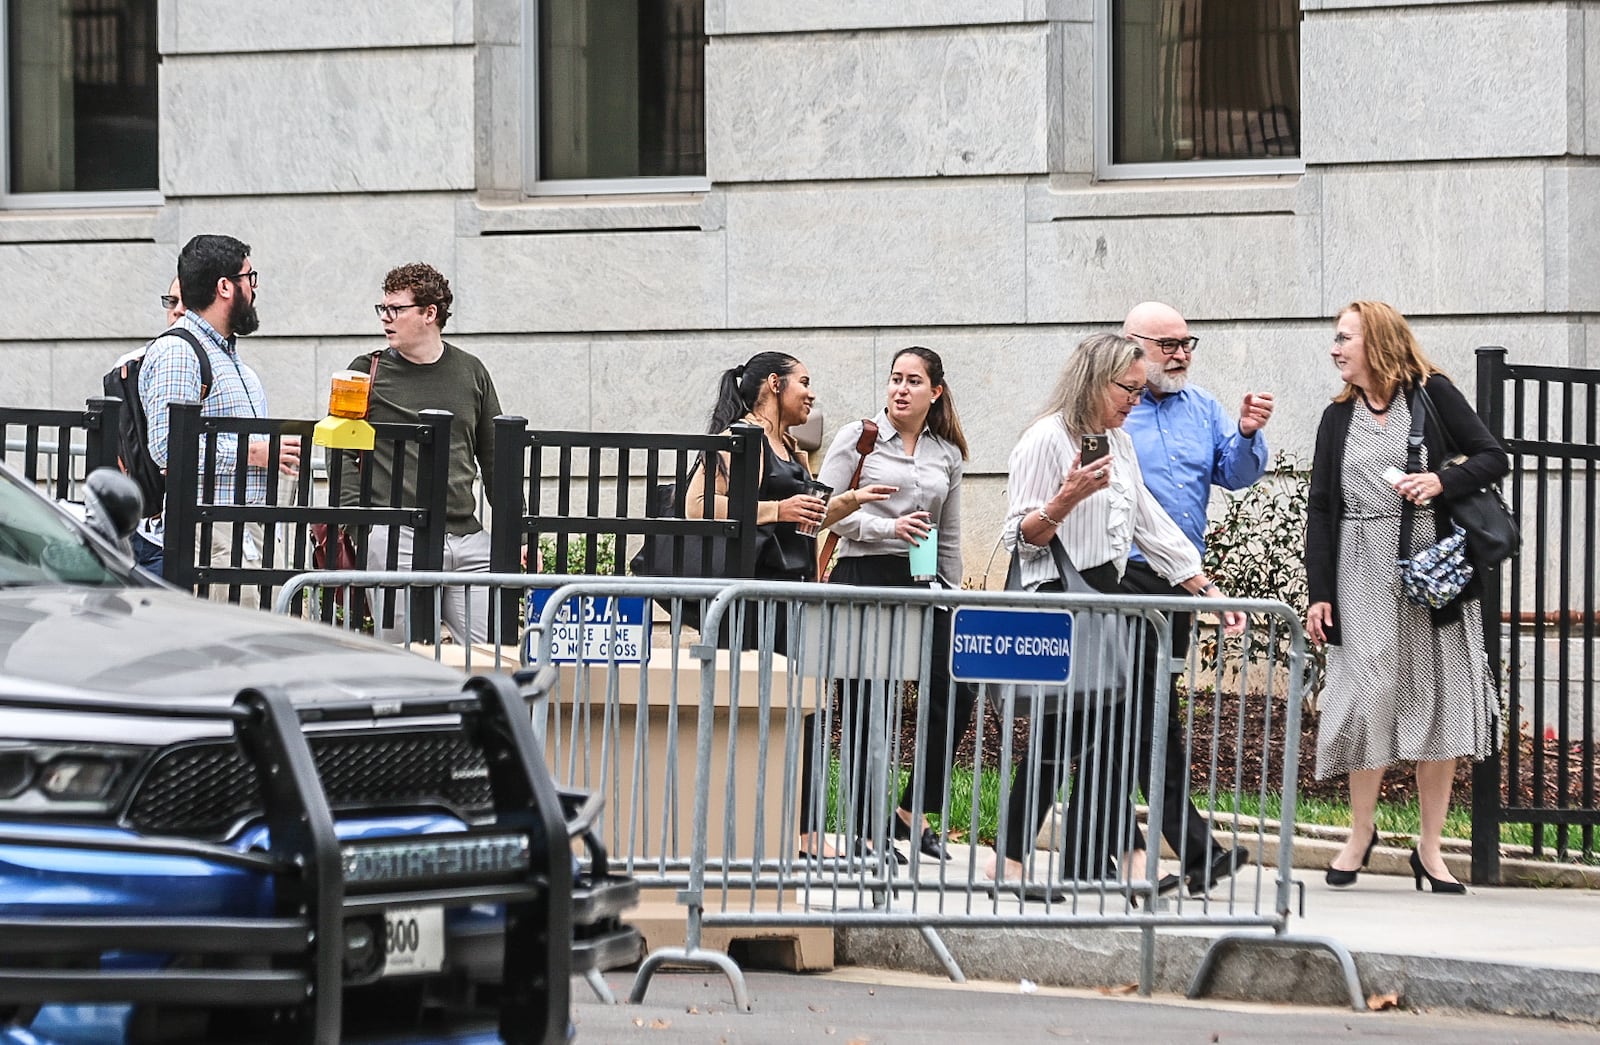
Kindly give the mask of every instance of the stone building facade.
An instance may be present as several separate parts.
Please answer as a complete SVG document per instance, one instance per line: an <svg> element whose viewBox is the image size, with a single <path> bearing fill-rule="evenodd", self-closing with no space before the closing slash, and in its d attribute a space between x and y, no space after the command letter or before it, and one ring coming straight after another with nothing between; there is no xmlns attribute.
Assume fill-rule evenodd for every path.
<svg viewBox="0 0 1600 1045"><path fill-rule="evenodd" d="M1311 0L1211 6L1288 13L1272 54L1144 49L1136 12L1169 20L1185 4L1068 0L712 0L687 5L626 0L160 0L46 0L0 0L8 16L7 192L0 199L0 341L11 402L71 406L94 392L110 359L153 333L178 246L196 232L228 232L253 245L263 325L246 350L266 378L275 415L319 414L329 374L380 336L371 308L389 266L425 259L452 278L458 302L446 336L489 361L507 408L553 429L699 430L709 407L716 372L765 347L786 349L808 364L830 427L877 409L890 354L911 342L940 350L974 450L967 503L968 573L981 573L999 527L1007 453L1077 337L1116 325L1130 304L1151 297L1177 304L1201 339L1194 375L1230 405L1251 389L1278 393L1271 443L1307 458L1317 416L1337 384L1327 356L1331 313L1352 297L1388 299L1413 318L1431 354L1469 386L1475 345L1503 343L1516 359L1594 365L1600 342L1600 3L1580 0ZM51 16L85 18L108 9L152 21L159 58L157 183L98 194L46 170L44 191L25 191L62 124L57 73L30 68L70 35ZM1253 64L1298 111L1214 98L1209 115L1266 128L1254 156L1205 145L1162 78ZM1165 113L1153 163L1121 162L1122 134L1156 107ZM666 76L690 88L661 105L649 86ZM661 18L703 11L703 32ZM633 163L659 178L605 177Z"/></svg>

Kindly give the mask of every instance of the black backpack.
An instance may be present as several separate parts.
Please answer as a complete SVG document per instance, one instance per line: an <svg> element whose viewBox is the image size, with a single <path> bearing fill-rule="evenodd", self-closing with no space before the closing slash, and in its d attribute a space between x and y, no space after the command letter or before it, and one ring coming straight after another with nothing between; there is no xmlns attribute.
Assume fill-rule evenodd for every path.
<svg viewBox="0 0 1600 1045"><path fill-rule="evenodd" d="M213 373L208 353L189 329L176 325L146 344L144 349L123 359L103 379L104 394L122 401L117 438L118 464L136 482L143 496L145 517L161 514L164 506L166 475L150 456L148 449L148 421L139 392L139 379L146 352L156 339L170 335L180 337L192 347L200 368L202 401L210 394L213 382Z"/></svg>

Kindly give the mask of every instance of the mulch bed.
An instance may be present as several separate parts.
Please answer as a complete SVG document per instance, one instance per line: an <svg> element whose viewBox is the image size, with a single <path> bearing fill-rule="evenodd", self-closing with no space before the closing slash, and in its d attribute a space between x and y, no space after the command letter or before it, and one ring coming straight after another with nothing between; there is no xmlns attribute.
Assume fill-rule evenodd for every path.
<svg viewBox="0 0 1600 1045"><path fill-rule="evenodd" d="M1216 708L1207 696L1196 705L1192 731L1194 736L1191 778L1198 785L1209 777L1215 746L1220 787L1233 791L1236 777L1239 791L1248 794L1262 790L1263 753L1270 753L1268 793L1280 791L1286 725L1280 704L1272 718L1270 735L1261 727L1267 716L1260 697L1247 699L1246 727L1241 736L1238 701L1226 699ZM1569 786L1563 789L1557 772L1562 743L1552 735L1536 743L1531 736L1519 736L1518 780L1502 779L1502 797L1524 807L1535 805L1534 753L1537 745L1543 755L1542 801L1536 804L1556 808L1565 790L1567 807L1583 805L1583 771L1582 744L1568 743ZM1349 800L1343 775L1319 781L1314 778L1317 716L1310 712L1303 717L1299 749L1298 789L1300 796L1343 803ZM1400 804L1415 801L1415 782L1410 763L1399 763L1386 774L1379 800ZM997 766L1001 759L1001 723L993 707L986 704L983 765ZM1473 764L1464 760L1457 765L1452 803L1470 804ZM971 765L977 732L976 723L964 735L956 753L956 763ZM910 751L914 742L915 722L914 705L908 702L902 725L902 752ZM1028 724L1019 719L1012 744L1012 757L1017 759L1025 741ZM1589 768L1591 793L1600 798L1600 761L1598 757Z"/></svg>

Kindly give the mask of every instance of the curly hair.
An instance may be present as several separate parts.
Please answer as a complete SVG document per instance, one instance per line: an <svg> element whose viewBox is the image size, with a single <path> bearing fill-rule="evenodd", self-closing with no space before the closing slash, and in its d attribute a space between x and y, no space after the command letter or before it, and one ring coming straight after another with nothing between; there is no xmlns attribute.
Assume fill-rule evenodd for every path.
<svg viewBox="0 0 1600 1045"><path fill-rule="evenodd" d="M433 305L437 308L438 327L443 330L451 313L453 294L448 280L432 266L421 262L414 262L391 269L383 279L382 292L386 294L408 291L412 293L414 303L421 306Z"/></svg>

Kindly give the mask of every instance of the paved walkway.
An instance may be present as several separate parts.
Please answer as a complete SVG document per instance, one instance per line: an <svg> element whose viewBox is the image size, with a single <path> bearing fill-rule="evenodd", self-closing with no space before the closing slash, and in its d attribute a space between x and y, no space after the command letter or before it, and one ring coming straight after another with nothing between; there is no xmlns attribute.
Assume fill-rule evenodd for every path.
<svg viewBox="0 0 1600 1045"><path fill-rule="evenodd" d="M1592 888L1474 887L1462 896L1418 892L1404 863L1408 848L1380 849L1355 886L1339 890L1325 885L1321 864L1338 847L1327 843L1325 849L1305 848L1306 862L1321 865L1297 868L1294 878L1304 886L1304 917L1291 917L1287 930L1291 935L1326 937L1342 943L1355 958L1364 997L1395 994L1402 1006L1419 1010L1505 1013L1600 1023L1600 890ZM1072 987L1119 988L1138 980L1138 934L1129 931L973 928L940 932L968 979L1035 983ZM1348 995L1333 960L1320 951L1232 948L1218 966L1211 994L1222 997L1348 1006ZM940 968L915 934L900 930L850 928L840 932L839 961L862 965L937 973ZM1182 996L1217 930L1163 930L1158 938L1155 991ZM1538 878L1553 868L1508 860L1508 880ZM1595 869L1567 868L1561 877L1594 880ZM1296 863L1302 863L1302 848L1297 842Z"/></svg>

